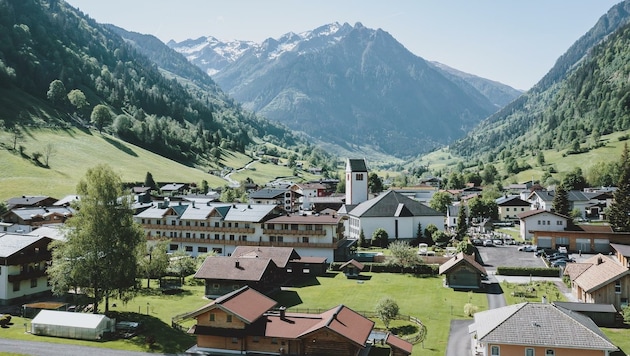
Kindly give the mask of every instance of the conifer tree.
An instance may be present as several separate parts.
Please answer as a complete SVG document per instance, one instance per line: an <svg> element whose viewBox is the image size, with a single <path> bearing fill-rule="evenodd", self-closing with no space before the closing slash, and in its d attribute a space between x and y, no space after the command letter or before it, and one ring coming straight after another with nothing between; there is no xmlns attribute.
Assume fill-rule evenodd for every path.
<svg viewBox="0 0 630 356"><path fill-rule="evenodd" d="M562 184L557 186L553 200L552 205L555 212L562 215L566 216L570 215L569 203L568 194L566 190Z"/></svg>
<svg viewBox="0 0 630 356"><path fill-rule="evenodd" d="M619 166L620 170L620 175L616 190L613 195L613 202L608 211L608 219L614 231L623 232L630 232L630 163L628 153L628 147L626 143L623 149Z"/></svg>

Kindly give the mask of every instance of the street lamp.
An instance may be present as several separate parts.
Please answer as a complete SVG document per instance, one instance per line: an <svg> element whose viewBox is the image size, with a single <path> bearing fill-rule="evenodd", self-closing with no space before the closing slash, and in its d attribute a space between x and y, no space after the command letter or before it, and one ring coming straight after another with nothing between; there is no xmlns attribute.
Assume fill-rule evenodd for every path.
<svg viewBox="0 0 630 356"><path fill-rule="evenodd" d="M148 302L147 301L146 307L147 309L146 314L149 315L149 307L150 303Z"/></svg>

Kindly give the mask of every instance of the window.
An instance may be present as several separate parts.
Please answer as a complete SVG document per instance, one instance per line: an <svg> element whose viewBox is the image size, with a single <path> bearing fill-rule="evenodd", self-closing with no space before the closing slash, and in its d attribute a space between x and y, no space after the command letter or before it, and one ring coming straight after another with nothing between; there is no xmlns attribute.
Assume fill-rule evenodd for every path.
<svg viewBox="0 0 630 356"><path fill-rule="evenodd" d="M215 222L214 225L214 227L219 227L219 222Z"/></svg>
<svg viewBox="0 0 630 356"><path fill-rule="evenodd" d="M187 252L191 252L193 251L193 247L191 246L185 246L185 251Z"/></svg>
<svg viewBox="0 0 630 356"><path fill-rule="evenodd" d="M511 211L509 209L511 208L507 207L506 208L506 212L507 212Z"/></svg>
<svg viewBox="0 0 630 356"><path fill-rule="evenodd" d="M535 356L535 350L532 348L526 348L525 351L525 356Z"/></svg>
<svg viewBox="0 0 630 356"><path fill-rule="evenodd" d="M309 243L309 237L302 237L302 243Z"/></svg>
<svg viewBox="0 0 630 356"><path fill-rule="evenodd" d="M174 251L176 251L178 249L178 245L176 244L170 244L169 246L169 250Z"/></svg>
<svg viewBox="0 0 630 356"><path fill-rule="evenodd" d="M278 339L276 338L272 338L271 340L271 344L278 344Z"/></svg>
<svg viewBox="0 0 630 356"><path fill-rule="evenodd" d="M356 180L358 181L362 181L364 179L364 175L361 173L357 174L356 175Z"/></svg>
<svg viewBox="0 0 630 356"><path fill-rule="evenodd" d="M214 237L215 240L219 240L219 234L215 234Z"/></svg>
<svg viewBox="0 0 630 356"><path fill-rule="evenodd" d="M550 221L548 219L547 224L547 225L551 225Z"/></svg>
<svg viewBox="0 0 630 356"><path fill-rule="evenodd" d="M213 283L213 289L219 289L220 287L220 285L215 283L214 285Z"/></svg>
<svg viewBox="0 0 630 356"><path fill-rule="evenodd" d="M198 247L197 250L198 253L206 253L208 252L208 248L206 247Z"/></svg>
<svg viewBox="0 0 630 356"><path fill-rule="evenodd" d="M18 282L13 282L13 291L15 292L20 290L20 281L16 281Z"/></svg>
<svg viewBox="0 0 630 356"><path fill-rule="evenodd" d="M218 254L222 254L222 248L212 248L212 250L213 252Z"/></svg>
<svg viewBox="0 0 630 356"><path fill-rule="evenodd" d="M562 226L563 225L563 221L559 220L557 221L557 225Z"/></svg>
<svg viewBox="0 0 630 356"><path fill-rule="evenodd" d="M232 315L227 315L226 318L226 322L231 323L232 321Z"/></svg>
<svg viewBox="0 0 630 356"><path fill-rule="evenodd" d="M229 240L234 241L235 239L235 235L231 234L229 237Z"/></svg>
<svg viewBox="0 0 630 356"><path fill-rule="evenodd" d="M234 337L233 338L232 336L231 341L233 344L237 344L238 342L238 338Z"/></svg>
<svg viewBox="0 0 630 356"><path fill-rule="evenodd" d="M615 293L617 294L621 294L621 281L619 280L615 282Z"/></svg>
<svg viewBox="0 0 630 356"><path fill-rule="evenodd" d="M215 314L213 313L212 312L209 316L209 320L210 322L214 322L215 320Z"/></svg>
<svg viewBox="0 0 630 356"><path fill-rule="evenodd" d="M200 233L200 239L205 239L205 233Z"/></svg>
<svg viewBox="0 0 630 356"><path fill-rule="evenodd" d="M30 282L31 288L36 288L37 286L37 279L31 279Z"/></svg>
<svg viewBox="0 0 630 356"><path fill-rule="evenodd" d="M552 349L548 349L545 351L545 355L548 356L555 356L555 351Z"/></svg>
<svg viewBox="0 0 630 356"><path fill-rule="evenodd" d="M541 221L539 220L537 221L538 225L541 225Z"/></svg>
<svg viewBox="0 0 630 356"><path fill-rule="evenodd" d="M493 356L500 356L500 350L499 346L491 346L491 351L490 355Z"/></svg>
<svg viewBox="0 0 630 356"><path fill-rule="evenodd" d="M252 342L257 343L260 341L260 337L258 336L253 336L252 341Z"/></svg>
<svg viewBox="0 0 630 356"><path fill-rule="evenodd" d="M188 238L192 237L191 236L191 235L188 231L186 234L185 232L185 237Z"/></svg>
<svg viewBox="0 0 630 356"><path fill-rule="evenodd" d="M283 236L278 236L277 238L277 242L283 242Z"/></svg>

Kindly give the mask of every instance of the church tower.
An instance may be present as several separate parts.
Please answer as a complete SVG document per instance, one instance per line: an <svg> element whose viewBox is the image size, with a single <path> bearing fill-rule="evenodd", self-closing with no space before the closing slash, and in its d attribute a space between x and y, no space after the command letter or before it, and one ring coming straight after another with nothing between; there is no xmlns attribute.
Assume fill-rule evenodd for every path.
<svg viewBox="0 0 630 356"><path fill-rule="evenodd" d="M346 199L345 204L350 205L356 205L368 200L368 173L365 159L347 159L346 166L346 177L345 183Z"/></svg>

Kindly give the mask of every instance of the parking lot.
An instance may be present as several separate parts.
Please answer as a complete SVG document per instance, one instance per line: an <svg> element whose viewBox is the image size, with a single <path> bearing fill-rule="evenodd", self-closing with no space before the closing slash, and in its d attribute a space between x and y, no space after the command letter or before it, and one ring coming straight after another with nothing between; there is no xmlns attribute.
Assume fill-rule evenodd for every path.
<svg viewBox="0 0 630 356"><path fill-rule="evenodd" d="M532 252L526 252L518 251L518 245L501 245L492 247L478 246L477 247L486 266L484 266L489 273L493 273L498 266L529 267L546 267L544 262Z"/></svg>

